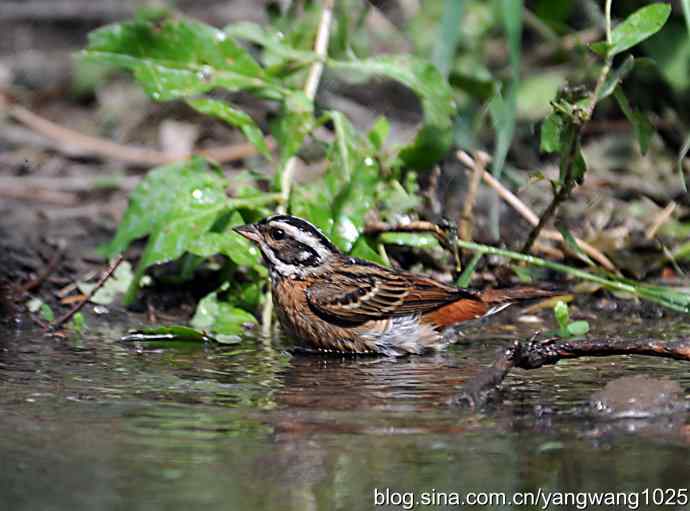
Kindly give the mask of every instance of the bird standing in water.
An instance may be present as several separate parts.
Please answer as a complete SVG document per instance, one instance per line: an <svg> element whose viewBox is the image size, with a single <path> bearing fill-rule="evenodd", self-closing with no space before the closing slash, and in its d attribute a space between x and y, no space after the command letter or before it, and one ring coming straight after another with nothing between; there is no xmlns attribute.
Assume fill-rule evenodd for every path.
<svg viewBox="0 0 690 511"><path fill-rule="evenodd" d="M308 347L317 351L359 354L374 353L392 356L418 354L446 346L442 330L462 322L497 312L513 302L552 296L554 292L528 287L479 291L458 288L416 273L388 268L343 254L312 224L300 218L278 214L255 223L236 227L235 231L258 245L269 271L275 308L282 328L289 334L307 343Z"/></svg>

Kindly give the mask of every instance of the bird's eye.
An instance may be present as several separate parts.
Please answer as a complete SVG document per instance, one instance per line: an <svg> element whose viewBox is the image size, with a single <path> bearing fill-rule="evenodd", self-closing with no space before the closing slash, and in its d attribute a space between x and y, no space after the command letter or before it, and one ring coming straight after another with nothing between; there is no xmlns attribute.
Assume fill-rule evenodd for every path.
<svg viewBox="0 0 690 511"><path fill-rule="evenodd" d="M279 228L275 228L271 230L271 237L275 240L281 240L285 238L285 231Z"/></svg>

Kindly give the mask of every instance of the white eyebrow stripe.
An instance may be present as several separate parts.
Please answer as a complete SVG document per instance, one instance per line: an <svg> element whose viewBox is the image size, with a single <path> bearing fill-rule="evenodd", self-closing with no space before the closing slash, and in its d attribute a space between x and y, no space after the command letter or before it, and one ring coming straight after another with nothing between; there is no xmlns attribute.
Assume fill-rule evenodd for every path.
<svg viewBox="0 0 690 511"><path fill-rule="evenodd" d="M315 236L296 227L288 223L280 221L276 221L275 224L294 239L299 242L316 251L319 256L322 260L327 258L330 252L330 249L322 244L320 239Z"/></svg>

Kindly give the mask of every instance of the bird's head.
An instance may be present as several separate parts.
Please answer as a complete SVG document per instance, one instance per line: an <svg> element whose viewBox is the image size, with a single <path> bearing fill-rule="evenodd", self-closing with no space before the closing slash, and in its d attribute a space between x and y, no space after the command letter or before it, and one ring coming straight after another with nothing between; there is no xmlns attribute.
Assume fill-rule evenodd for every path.
<svg viewBox="0 0 690 511"><path fill-rule="evenodd" d="M262 220L256 223L239 226L234 228L236 232L253 242L258 246L272 275L283 277L300 278L327 270L328 264L343 254L312 224L300 218L287 215L276 215Z"/></svg>

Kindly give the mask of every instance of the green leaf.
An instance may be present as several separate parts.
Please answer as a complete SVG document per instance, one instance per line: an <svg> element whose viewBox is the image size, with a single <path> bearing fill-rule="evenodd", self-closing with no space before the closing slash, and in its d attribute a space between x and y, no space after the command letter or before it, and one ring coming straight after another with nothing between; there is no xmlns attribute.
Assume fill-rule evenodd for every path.
<svg viewBox="0 0 690 511"><path fill-rule="evenodd" d="M110 259L125 250L133 240L143 237L153 232L156 228L164 223L174 208L177 199L188 201L193 199L193 193L198 189L201 194L205 188L211 187L215 190L224 190L228 182L216 173L211 172L206 161L198 157L189 161L175 163L155 168L150 171L129 197L129 205L112 241L107 245L100 247L101 253Z"/></svg>
<svg viewBox="0 0 690 511"><path fill-rule="evenodd" d="M379 239L382 243L428 249L439 248L440 246L437 239L431 233L415 233L393 232L387 232L380 235Z"/></svg>
<svg viewBox="0 0 690 511"><path fill-rule="evenodd" d="M419 96L424 112L424 123L412 143L401 149L399 156L406 166L417 169L427 169L446 154L452 142L453 117L456 109L451 89L447 82L433 65L426 61L405 55L385 55L369 59L346 61L328 60L327 66L351 79L358 77L387 77L397 81L409 88Z"/></svg>
<svg viewBox="0 0 690 511"><path fill-rule="evenodd" d="M634 46L653 35L663 27L670 15L671 11L671 5L664 3L655 3L643 7L632 14L612 30L611 37L611 45L608 53L610 57L620 53Z"/></svg>
<svg viewBox="0 0 690 511"><path fill-rule="evenodd" d="M84 316L81 312L77 312L73 317L69 324L69 328L75 332L80 333L85 329L86 325L86 321Z"/></svg>
<svg viewBox="0 0 690 511"><path fill-rule="evenodd" d="M203 332L187 326L179 325L171 325L167 326L162 326L145 328L138 330L131 331L120 339L123 342L181 341L202 342L215 342L216 339Z"/></svg>
<svg viewBox="0 0 690 511"><path fill-rule="evenodd" d="M590 328L589 323L584 320L578 320L580 321L575 321L568 324L566 328L569 335L572 336L581 336L585 335L589 332Z"/></svg>
<svg viewBox="0 0 690 511"><path fill-rule="evenodd" d="M461 288L467 288L469 285L476 268L483 255L484 254L478 253L474 253L469 263L466 265L461 274L456 281L456 285Z"/></svg>
<svg viewBox="0 0 690 511"><path fill-rule="evenodd" d="M553 111L544 121L541 128L540 151L547 153L552 153L560 151L561 147L561 138L563 126L563 117L558 113Z"/></svg>
<svg viewBox="0 0 690 511"><path fill-rule="evenodd" d="M576 150L575 158L573 164L573 168L572 175L574 180L577 184L581 185L584 179L587 169L586 161L579 143Z"/></svg>
<svg viewBox="0 0 690 511"><path fill-rule="evenodd" d="M55 317L54 313L52 309L48 304L44 303L40 305L40 315L42 319L48 322L50 322L54 321Z"/></svg>
<svg viewBox="0 0 690 511"><path fill-rule="evenodd" d="M379 116L374 123L368 134L369 140L372 144L377 150L381 150L388 136L390 129L390 124L388 120L383 116Z"/></svg>
<svg viewBox="0 0 690 511"><path fill-rule="evenodd" d="M605 41L601 41L597 42L589 43L589 47L593 52L602 57L606 57L612 46Z"/></svg>
<svg viewBox="0 0 690 511"><path fill-rule="evenodd" d="M251 117L243 111L234 108L222 101L206 98L201 98L197 99L188 99L186 102L192 107L203 114L215 116L221 119L229 124L240 128L247 138L259 151L263 155L269 159L271 159L270 151L267 145L262 132Z"/></svg>
<svg viewBox="0 0 690 511"><path fill-rule="evenodd" d="M370 246L369 242L366 236L360 236L354 244L350 253L351 256L370 261L383 266L387 266L386 262L378 252Z"/></svg>
<svg viewBox="0 0 690 511"><path fill-rule="evenodd" d="M291 46L284 43L284 35L280 32L269 27L263 27L254 23L246 22L235 23L224 28L225 33L234 38L246 40L263 47L278 57L304 66L310 64L319 58L317 54L313 52L296 49Z"/></svg>
<svg viewBox="0 0 690 511"><path fill-rule="evenodd" d="M174 164L157 168L149 173L131 195L129 206L113 241L105 252L116 253L124 249L132 240L149 234L149 239L125 298L125 303L131 303L138 290L140 280L146 269L151 265L172 260L182 255L196 239L209 230L221 213L227 210L229 205L225 193L227 182L220 174L210 170L206 162L198 157L188 162Z"/></svg>
<svg viewBox="0 0 690 511"><path fill-rule="evenodd" d="M202 299L199 303L191 324L195 328L205 330L209 330L217 334L221 334L227 336L237 336L243 333L246 329L246 325L253 325L257 324L256 318L248 312L223 301L219 300L217 292L213 292Z"/></svg>
<svg viewBox="0 0 690 511"><path fill-rule="evenodd" d="M554 315L559 327L560 332L562 336L567 336L567 326L569 322L569 313L567 304L564 302L559 300L554 307Z"/></svg>
<svg viewBox="0 0 690 511"><path fill-rule="evenodd" d="M279 99L283 96L283 90L279 84L265 74L262 68L249 54L224 32L197 21L169 18L155 20L137 19L133 21L109 25L90 33L88 46L83 54L86 58L128 69L132 71L147 93L155 100L162 101L202 94L218 87L231 91L250 90L264 97Z"/></svg>
<svg viewBox="0 0 690 511"><path fill-rule="evenodd" d="M635 58L630 54L618 68L610 73L607 77L597 99L597 102L611 95L621 82L635 66Z"/></svg>
<svg viewBox="0 0 690 511"><path fill-rule="evenodd" d="M245 223L238 211L234 211L231 216L226 227L223 232L208 232L204 233L190 243L188 247L189 252L202 257L208 257L217 254L221 254L225 255L238 265L256 268L260 267L261 261L259 250L248 240L232 230L232 228Z"/></svg>
<svg viewBox="0 0 690 511"><path fill-rule="evenodd" d="M463 11L463 2L456 0L445 0L443 7L443 14L440 21L434 46L431 59L434 64L443 76L447 76L455 55L456 48L460 40L461 30L460 31Z"/></svg>
<svg viewBox="0 0 690 511"><path fill-rule="evenodd" d="M615 90L614 95L621 109L626 117L633 126L634 131L640 147L640 150L643 155L647 152L650 140L655 131L647 116L637 110L632 108L621 88L618 86Z"/></svg>

